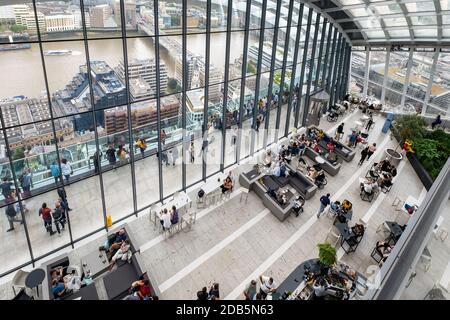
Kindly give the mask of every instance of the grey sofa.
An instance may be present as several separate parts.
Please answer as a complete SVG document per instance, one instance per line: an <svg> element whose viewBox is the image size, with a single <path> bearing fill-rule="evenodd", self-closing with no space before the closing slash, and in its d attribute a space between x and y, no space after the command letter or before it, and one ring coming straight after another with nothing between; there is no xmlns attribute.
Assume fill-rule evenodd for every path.
<svg viewBox="0 0 450 320"><path fill-rule="evenodd" d="M337 141L335 141L336 148L335 146L334 152L342 159L348 162L352 161L355 156L356 152L352 149L345 145ZM326 147L327 142L329 141L331 137L329 135L325 134L323 139L320 140L319 144L320 148L326 151L328 151ZM309 133L312 128L317 128L313 126L307 128L307 134L310 134Z"/></svg>
<svg viewBox="0 0 450 320"><path fill-rule="evenodd" d="M321 164L322 168L329 174L333 176L337 175L340 170L342 165L341 163L333 164L330 162L324 157L322 157L325 161L325 163ZM305 155L312 160L315 161L316 156L319 156L319 154L309 147L305 147Z"/></svg>
<svg viewBox="0 0 450 320"><path fill-rule="evenodd" d="M160 293L155 281L143 268L144 264L142 262L139 250L136 246L136 242L133 236L129 231L127 224L116 229L108 235L108 240L112 240L115 234L120 228L124 228L128 238L130 241L130 245L133 255L129 264L127 261L117 260L117 268L116 268L109 272L102 278L106 291L109 300L119 300L124 298L128 293L132 283L142 277L149 280L152 294L158 296Z"/></svg>
<svg viewBox="0 0 450 320"><path fill-rule="evenodd" d="M317 190L317 186L300 172L288 165L286 166L290 173L288 177L277 177L270 175L266 175L263 173L256 175L256 172L249 175L248 173L241 173L240 178L240 183L243 185L248 185L250 189L254 191L261 199L264 204L280 221L284 221L288 217L292 210L293 202L291 201L284 205L282 205L268 193L269 189L276 190L279 188L283 188L289 185L304 197L304 199L308 199L312 197Z"/></svg>
<svg viewBox="0 0 450 320"><path fill-rule="evenodd" d="M46 274L42 285L43 297L44 300L52 300L58 297L53 297L52 289L52 285L51 272L59 267L63 267L63 275L65 275L66 269L70 264L69 258L67 254L64 254L50 260L40 266L45 270ZM75 292L67 292L63 297L57 298L60 300L72 300L80 297L84 300L97 300L99 299L97 291L94 283L88 285L83 287L79 290Z"/></svg>

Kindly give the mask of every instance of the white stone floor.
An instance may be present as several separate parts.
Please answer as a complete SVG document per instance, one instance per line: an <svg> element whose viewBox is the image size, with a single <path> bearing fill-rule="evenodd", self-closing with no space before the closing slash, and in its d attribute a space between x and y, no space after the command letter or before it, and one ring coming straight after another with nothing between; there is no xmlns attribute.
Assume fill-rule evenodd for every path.
<svg viewBox="0 0 450 320"><path fill-rule="evenodd" d="M292 215L282 223L265 208L256 194L250 192L247 203L240 201L239 187L235 190L231 199L214 207L198 211L199 218L191 230L178 233L166 240L162 239L148 219L147 211L124 221L129 223L142 252L145 267L155 278L161 291L160 299L195 299L199 289L214 282L220 282L221 297L229 299L240 299L243 287L252 279L256 279L262 273L273 276L276 282L281 283L298 264L317 255L316 245L325 240L328 229L332 226L332 220L323 215L318 221L316 217L320 195L330 192L334 199L348 199L353 203L354 213L351 226L364 216L368 223L368 228L356 252L347 255L338 249L338 258L354 267L360 272L369 276L369 267L375 264L370 255L376 241L385 238L375 230L384 220L395 221L398 213L391 205L395 197L405 200L409 194L417 198L424 195L424 188L409 163L405 159L398 169L399 173L389 194L382 194L371 203L360 201L358 177L363 177L373 162L378 162L383 156L384 148L396 146L388 135L381 133L384 119L375 117L376 123L369 136L370 143L376 142L379 147L376 153L361 167L357 166L360 148L353 162L344 162L340 172L334 177L328 176L328 184L304 205L305 210L298 219ZM98 181L75 184L69 187L69 199L90 199L86 202L72 200L73 212L70 219L76 219L73 232L79 237L89 227L102 225L102 219L87 218L92 214L101 217ZM115 173L108 173L104 179L110 185L106 191L109 210L115 219L132 211L131 204L127 208L131 193L131 179L126 176L127 167L122 167ZM142 174L137 178L138 196L158 198L158 190L152 190L157 184L157 162L145 164L146 159L142 166ZM52 239L40 236L44 231L35 209L28 214L37 226L32 236L32 243L40 241L41 253L67 240L54 235ZM76 245L76 250L67 249L73 261L79 260L82 255L96 249L102 241L97 234ZM0 299L12 298L12 291L6 278L0 289ZM361 115L358 111L344 118L346 132ZM333 125L323 119L320 127L333 132L342 119ZM182 177L178 167L165 168L165 177L178 171L179 181ZM235 174L249 170L252 164L242 164L235 169ZM8 250L1 252L1 256L12 258ZM165 185L165 192L179 188ZM198 188L193 188L189 194L194 197ZM36 206L40 201L34 198L29 205L34 201ZM146 199L141 204L153 202ZM13 254L14 259L21 257ZM271 123L276 121L272 116Z"/></svg>

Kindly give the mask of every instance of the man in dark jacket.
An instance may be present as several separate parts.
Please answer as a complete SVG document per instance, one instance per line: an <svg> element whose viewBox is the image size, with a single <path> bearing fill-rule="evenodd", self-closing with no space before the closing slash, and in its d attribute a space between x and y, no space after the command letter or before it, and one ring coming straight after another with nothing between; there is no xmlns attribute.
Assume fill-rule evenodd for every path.
<svg viewBox="0 0 450 320"><path fill-rule="evenodd" d="M320 198L320 206L319 210L317 214L317 218L319 218L321 214L330 203L330 195L329 193Z"/></svg>
<svg viewBox="0 0 450 320"><path fill-rule="evenodd" d="M64 189L60 188L58 188L57 191L57 193L60 199L64 202L65 208L67 208L67 211L72 211L72 210L69 206L67 198L67 195Z"/></svg>
<svg viewBox="0 0 450 320"><path fill-rule="evenodd" d="M112 144L111 144L106 152L107 158L109 162L110 165L112 165L113 169L116 170L115 166L116 162L116 151Z"/></svg>
<svg viewBox="0 0 450 320"><path fill-rule="evenodd" d="M22 220L17 218L17 213L15 209L13 204L9 204L6 209L5 211L10 227L7 231L8 232L14 230L14 226L13 223L15 222L19 222L23 225L23 221Z"/></svg>

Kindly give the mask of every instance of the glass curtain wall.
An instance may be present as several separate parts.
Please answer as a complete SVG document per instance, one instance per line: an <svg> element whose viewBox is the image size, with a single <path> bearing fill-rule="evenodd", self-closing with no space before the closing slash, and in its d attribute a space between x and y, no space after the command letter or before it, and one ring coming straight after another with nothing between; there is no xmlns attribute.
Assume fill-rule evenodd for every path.
<svg viewBox="0 0 450 320"><path fill-rule="evenodd" d="M399 51L391 51L387 54L388 47L381 51L379 47L375 50L367 50L363 47L352 47L350 92L364 95L366 91L368 96L381 100L383 96L385 101L381 101L387 108L395 112L418 113L424 115L435 116L439 114L444 117L449 117L450 93L450 76L448 72L450 65L450 52L444 48L403 48ZM370 63L366 71L366 65L367 57ZM387 76L385 74L387 64Z"/></svg>
<svg viewBox="0 0 450 320"><path fill-rule="evenodd" d="M107 217L111 216L114 225L132 216L143 214L151 205L203 180L286 136L294 126L301 126L305 97L325 88L336 56L342 53L332 46L338 35L333 23L298 0L213 0L138 1L134 0L93 1L72 0L45 1L22 0L18 1L2 1L0 27L0 133L1 218L0 231L0 277L30 264L101 230L105 230ZM68 203L64 228L45 228L43 219L48 209L53 211L62 202ZM443 77L446 56L442 55L436 73ZM433 95L429 101L438 108L442 104ZM344 63L340 63L336 74L345 74Z"/></svg>

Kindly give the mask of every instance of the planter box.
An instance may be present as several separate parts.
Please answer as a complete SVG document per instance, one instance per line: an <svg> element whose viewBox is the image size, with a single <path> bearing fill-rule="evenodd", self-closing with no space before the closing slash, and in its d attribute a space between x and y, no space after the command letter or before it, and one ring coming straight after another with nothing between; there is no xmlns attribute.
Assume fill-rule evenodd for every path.
<svg viewBox="0 0 450 320"><path fill-rule="evenodd" d="M428 191L431 187L434 181L425 168L414 153L408 152L406 155L411 164L422 183L427 190Z"/></svg>

